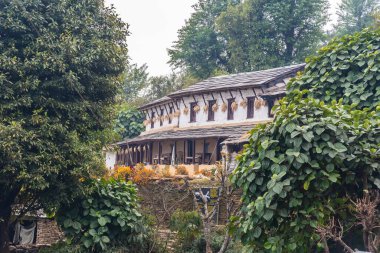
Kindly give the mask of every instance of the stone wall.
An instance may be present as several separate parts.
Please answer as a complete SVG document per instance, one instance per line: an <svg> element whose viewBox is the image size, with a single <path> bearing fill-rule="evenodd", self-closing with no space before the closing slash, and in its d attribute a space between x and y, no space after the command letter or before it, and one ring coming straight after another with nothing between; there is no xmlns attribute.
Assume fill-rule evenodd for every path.
<svg viewBox="0 0 380 253"><path fill-rule="evenodd" d="M142 209L144 213L149 215L154 218L156 223L161 227L168 227L171 216L176 210L187 211L191 211L195 210L193 195L189 191L189 189L184 180L178 179L170 179L164 180L160 180L152 181L147 184L142 186L138 186L139 190L138 192ZM218 219L218 224L227 224L226 200L223 197L220 203ZM234 205L236 208L239 204L241 196L241 190L233 192L233 197ZM212 187L212 183L210 181L210 185L206 184L200 187L205 188Z"/></svg>
<svg viewBox="0 0 380 253"><path fill-rule="evenodd" d="M54 219L38 219L37 222L37 231L36 244L39 245L48 245L53 244L59 241L59 240L63 238L63 234L58 225Z"/></svg>
<svg viewBox="0 0 380 253"><path fill-rule="evenodd" d="M145 185L138 186L139 190L138 193L141 200L140 202L144 213L149 215L154 218L157 224L162 227L168 227L171 215L178 209L184 211L190 211L194 210L193 199L192 195L189 192L183 180L175 180L169 179L167 180L162 180L152 181Z"/></svg>

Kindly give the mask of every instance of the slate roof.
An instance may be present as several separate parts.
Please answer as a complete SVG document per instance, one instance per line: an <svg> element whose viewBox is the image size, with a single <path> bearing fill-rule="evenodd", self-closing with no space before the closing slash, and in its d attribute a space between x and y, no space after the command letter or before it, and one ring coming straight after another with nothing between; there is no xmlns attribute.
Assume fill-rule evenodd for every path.
<svg viewBox="0 0 380 253"><path fill-rule="evenodd" d="M163 104L172 100L170 97L166 96L164 97L163 97L159 99L155 100L140 107L141 111L142 110L146 108L150 107L154 105Z"/></svg>
<svg viewBox="0 0 380 253"><path fill-rule="evenodd" d="M298 64L300 65L295 65L264 70L251 72L242 73L215 77L210 78L195 84L189 87L172 93L168 96L173 98L182 96L187 95L197 94L212 91L219 91L249 87L259 87L270 83L275 82L290 76L295 75L299 71L300 71L304 68L305 64Z"/></svg>
<svg viewBox="0 0 380 253"><path fill-rule="evenodd" d="M184 129L178 128L149 134L143 135L117 143L117 145L124 146L128 141L128 144L135 144L152 141L174 140L191 139L216 138L220 138L224 139L226 138L230 138L234 139L239 138L243 135L247 133L258 123L252 122L249 124L242 125L218 126L204 127Z"/></svg>

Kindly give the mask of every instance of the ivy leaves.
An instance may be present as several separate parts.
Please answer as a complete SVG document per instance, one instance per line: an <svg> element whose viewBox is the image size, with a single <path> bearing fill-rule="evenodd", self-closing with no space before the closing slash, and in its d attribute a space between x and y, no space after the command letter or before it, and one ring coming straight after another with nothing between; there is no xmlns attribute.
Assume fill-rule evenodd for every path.
<svg viewBox="0 0 380 253"><path fill-rule="evenodd" d="M138 110L134 108L123 108L119 113L119 114L116 120L115 127L115 131L120 134L123 138L132 138L139 135L144 129L143 121L144 117L144 114Z"/></svg>
<svg viewBox="0 0 380 253"><path fill-rule="evenodd" d="M86 248L92 248L96 249L100 252L124 240L130 241L137 238L145 229L142 224L141 215L137 210L137 192L135 186L129 183L116 181L111 179L110 181L102 180L99 181L95 180L86 183L89 187L93 188L92 194L76 199L72 205L61 208L57 216L59 222L62 226L65 233L70 239L82 245Z"/></svg>
<svg viewBox="0 0 380 253"><path fill-rule="evenodd" d="M289 83L288 88L291 97L291 92L297 90L309 90L308 96L331 102L342 98L344 104L348 104L357 103L359 109L367 107L372 110L379 104L380 100L380 30L375 31L365 30L363 32L333 40L325 47L319 50L318 55L307 59L307 65L303 74L299 76L293 81Z"/></svg>
<svg viewBox="0 0 380 253"><path fill-rule="evenodd" d="M300 92L291 100L285 99L280 103L274 124L259 127L252 131L252 137L240 159L239 167L234 173L232 177L233 182L244 190L243 197L244 202L243 215L239 222L244 243L252 243L260 248L292 249L295 245L298 252L308 252L313 242L314 233L313 227L331 212L336 204L333 199L340 199L348 193L348 189L357 189L351 194L360 193L364 183L362 175L363 171L368 174L368 181L371 187L376 187L376 179L380 174L379 156L368 156L367 150L371 148L377 150L380 142L379 121L375 116L375 112L362 111L356 110L355 106L344 106L341 102L327 105L319 100L308 98L304 99L305 92ZM277 244L268 244L270 240ZM262 234L261 229L267 232Z"/></svg>

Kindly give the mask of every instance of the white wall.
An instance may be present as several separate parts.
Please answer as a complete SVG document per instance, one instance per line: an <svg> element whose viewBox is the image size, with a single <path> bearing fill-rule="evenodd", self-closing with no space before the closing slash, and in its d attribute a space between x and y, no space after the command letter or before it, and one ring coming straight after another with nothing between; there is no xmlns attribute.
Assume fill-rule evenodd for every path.
<svg viewBox="0 0 380 253"><path fill-rule="evenodd" d="M116 164L116 152L112 151L107 151L106 154L106 167L109 169L113 169Z"/></svg>
<svg viewBox="0 0 380 253"><path fill-rule="evenodd" d="M247 107L243 108L240 103L243 99L239 91L232 91L230 92L216 92L212 94L204 94L204 101L202 95L189 96L185 97L177 102L179 106L180 114L179 118L174 117L170 125L168 120L164 120L162 127L159 122L155 122L155 126L152 130L149 123L146 127L146 131L154 130L171 127L178 127L182 128L186 127L203 126L219 124L226 124L244 122L254 122L266 120L268 119L268 106L266 105L258 109L254 108L254 119L247 119ZM234 120L227 120L228 109L223 113L222 108L223 100L228 106L228 99L231 98L231 92L233 97L238 105L238 109L234 113ZM214 121L208 121L208 112L204 110L204 106L208 105L208 101L216 99L219 109L215 112ZM196 122L190 122L190 103L194 102L196 101L200 107L200 111L196 115ZM255 89L255 94L252 89L246 89L241 91L244 98L253 97L262 95L261 89ZM157 116L157 112L161 112L158 107L156 112L155 108L148 109L149 115L145 118L149 119L153 110ZM186 115L184 112L185 107L184 102L189 110L189 111ZM174 110L177 110L176 106ZM166 116L166 109L165 111L164 110Z"/></svg>

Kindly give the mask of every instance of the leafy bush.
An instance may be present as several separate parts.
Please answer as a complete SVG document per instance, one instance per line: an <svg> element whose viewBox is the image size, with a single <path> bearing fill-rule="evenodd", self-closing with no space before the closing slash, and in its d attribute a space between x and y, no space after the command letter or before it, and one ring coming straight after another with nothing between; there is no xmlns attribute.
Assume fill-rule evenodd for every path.
<svg viewBox="0 0 380 253"><path fill-rule="evenodd" d="M320 99L326 102L331 102L342 98L344 104L348 104L357 103L359 109L366 107L372 109L376 108L380 101L380 91L379 87L380 79L380 31L365 30L359 33L334 40L320 50L317 55L307 59L307 65L304 72L289 84L288 88L290 92L297 90L309 90L308 96Z"/></svg>
<svg viewBox="0 0 380 253"><path fill-rule="evenodd" d="M144 114L137 109L132 107L133 108L124 107L119 113L115 123L115 131L120 134L123 138L132 138L138 136L145 128L143 124L144 116Z"/></svg>
<svg viewBox="0 0 380 253"><path fill-rule="evenodd" d="M117 180L130 180L134 183L141 185L148 183L153 177L157 177L159 176L154 170L146 168L143 164L139 164L135 167L123 166L119 166L115 168L111 171L111 177Z"/></svg>
<svg viewBox="0 0 380 253"><path fill-rule="evenodd" d="M365 188L380 188L380 180L379 147L380 139L379 120L375 116L375 112L355 110L355 106L344 106L339 103L328 105L311 98L303 99L305 92L299 93L290 103L286 99L281 102L275 122L266 126L261 126L254 130L249 144L244 151L238 167L233 176L233 182L243 189L244 206L242 210L243 215L239 222L239 226L243 242L255 245L257 250L271 250L275 252L310 252L313 245L318 239L314 233L318 223L323 223L329 215L341 215L349 222L349 214L343 207L349 204L347 198L362 194Z"/></svg>
<svg viewBox="0 0 380 253"><path fill-rule="evenodd" d="M145 240L146 228L144 227L141 214L137 210L138 206L137 201L137 192L134 184L113 180L103 180L93 180L87 183L94 190L89 195L78 198L69 206L62 207L57 214L58 221L70 241L73 245L80 245L82 249L93 252L103 252L107 249L119 246L128 245L132 248Z"/></svg>
<svg viewBox="0 0 380 253"><path fill-rule="evenodd" d="M187 166L179 165L181 166L177 166L176 170L176 174L179 175L188 175L189 173L186 167Z"/></svg>
<svg viewBox="0 0 380 253"><path fill-rule="evenodd" d="M178 210L176 210L171 217L170 222L170 230L178 232L178 241L181 246L181 249L185 249L191 247L193 241L200 237L202 233L201 228L202 230L202 223L201 219L199 215L196 211L189 212L185 212Z"/></svg>

